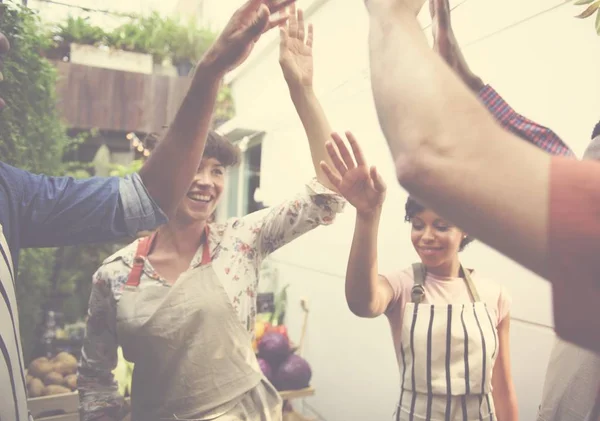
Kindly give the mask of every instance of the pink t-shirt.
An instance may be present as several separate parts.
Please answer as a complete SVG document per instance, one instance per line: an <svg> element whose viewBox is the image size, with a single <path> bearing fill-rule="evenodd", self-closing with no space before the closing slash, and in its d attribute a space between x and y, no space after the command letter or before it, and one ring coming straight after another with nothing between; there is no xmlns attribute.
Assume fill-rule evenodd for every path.
<svg viewBox="0 0 600 421"><path fill-rule="evenodd" d="M394 292L394 296L388 307L386 314L389 320L396 349L399 350L400 339L405 306L411 299L411 290L414 284L413 270L411 266L407 269L401 270L381 275L388 280ZM467 304L472 302L466 283L463 278L440 277L427 273L424 285L425 294L424 303L437 305L456 304ZM512 301L506 289L498 283L479 276L472 270L471 277L482 302L485 302L492 318L498 324L509 314Z"/></svg>

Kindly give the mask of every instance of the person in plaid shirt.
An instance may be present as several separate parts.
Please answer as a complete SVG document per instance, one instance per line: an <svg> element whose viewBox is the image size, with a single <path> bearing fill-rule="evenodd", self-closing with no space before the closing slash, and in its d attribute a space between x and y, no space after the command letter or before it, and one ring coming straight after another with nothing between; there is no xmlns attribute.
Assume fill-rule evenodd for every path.
<svg viewBox="0 0 600 421"><path fill-rule="evenodd" d="M474 74L469 67L464 57L454 34L451 22L449 7L441 8L435 8L436 1L429 1L430 13L432 17L432 29L434 41L434 49L469 88L473 92L474 92L502 127L543 150L551 154L575 157L574 153L552 130L529 119L516 112L489 84L485 84L480 77Z"/></svg>

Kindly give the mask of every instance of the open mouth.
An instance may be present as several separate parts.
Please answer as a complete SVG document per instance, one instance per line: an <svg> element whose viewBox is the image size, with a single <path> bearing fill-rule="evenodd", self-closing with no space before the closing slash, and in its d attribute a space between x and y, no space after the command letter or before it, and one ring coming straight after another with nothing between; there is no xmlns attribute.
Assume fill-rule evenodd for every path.
<svg viewBox="0 0 600 421"><path fill-rule="evenodd" d="M419 250L424 253L427 254L435 253L440 251L443 249L440 247L419 247Z"/></svg>
<svg viewBox="0 0 600 421"><path fill-rule="evenodd" d="M186 194L188 195L186 196L191 200L195 202L202 203L210 203L212 200L212 196L207 194L195 192L194 192Z"/></svg>

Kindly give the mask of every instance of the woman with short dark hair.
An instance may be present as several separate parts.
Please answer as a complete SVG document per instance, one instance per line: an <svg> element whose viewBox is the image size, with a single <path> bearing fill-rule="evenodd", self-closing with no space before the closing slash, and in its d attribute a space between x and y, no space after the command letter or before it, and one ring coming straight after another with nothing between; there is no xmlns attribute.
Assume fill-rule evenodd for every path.
<svg viewBox="0 0 600 421"><path fill-rule="evenodd" d="M317 164L316 178L308 184L305 192L274 207L222 222L214 221L213 214L225 190L226 169L239 163L239 149L214 132L209 135L202 160L194 180L175 217L155 233L131 244L107 259L94 275L86 337L83 349L78 385L84 421L120 420L123 397L119 393L111 372L117 366L117 350L121 345L125 359L135 363L132 384L132 421L216 420L229 421L282 421L282 399L260 369L252 345L257 308L257 289L261 264L269 254L318 226L331 224L346 202L331 188L327 178ZM281 66L297 111L306 127L313 161L318 163L326 157L324 144L329 135L328 123L307 81L312 80L312 29L305 34L301 11L296 18L294 10L287 27L282 28Z"/></svg>

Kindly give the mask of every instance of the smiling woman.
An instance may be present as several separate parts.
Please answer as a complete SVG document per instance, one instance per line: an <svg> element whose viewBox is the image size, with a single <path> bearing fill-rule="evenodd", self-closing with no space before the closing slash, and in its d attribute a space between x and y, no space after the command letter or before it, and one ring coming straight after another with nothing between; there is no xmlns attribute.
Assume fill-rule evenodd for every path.
<svg viewBox="0 0 600 421"><path fill-rule="evenodd" d="M240 158L239 149L214 132L209 134L203 156L194 178L173 219L155 233L131 244L107 259L94 276L86 335L78 381L83 421L103 419L120 419L123 401L111 373L116 365L118 346L122 347L124 357L135 364L132 387L132 421L191 419L273 421L282 421L282 400L275 389L262 373L252 346L257 308L257 289L261 264L268 255L318 226L331 224L346 202L339 194L326 186L327 181L317 164L315 178L307 184L305 191L275 206L240 217L219 221L212 216L226 188L226 169L237 164ZM312 70L311 37L299 36L303 14L292 11L288 32L283 39L281 64L293 101L306 127L313 163L320 161L330 129L311 89L299 83L300 75Z"/></svg>

